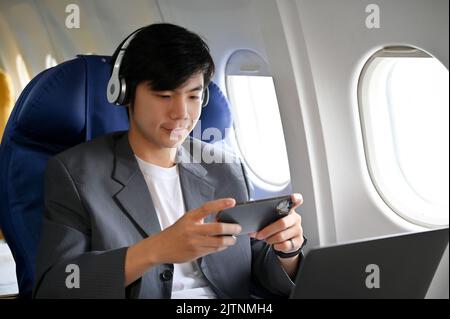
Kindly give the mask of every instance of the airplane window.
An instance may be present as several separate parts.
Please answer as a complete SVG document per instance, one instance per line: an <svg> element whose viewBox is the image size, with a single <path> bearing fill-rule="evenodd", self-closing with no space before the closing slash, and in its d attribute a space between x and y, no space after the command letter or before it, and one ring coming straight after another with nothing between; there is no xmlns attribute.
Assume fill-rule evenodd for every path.
<svg viewBox="0 0 450 319"><path fill-rule="evenodd" d="M56 60L51 54L47 54L45 58L45 67L46 69L56 66L58 64Z"/></svg>
<svg viewBox="0 0 450 319"><path fill-rule="evenodd" d="M6 125L12 109L14 98L13 92L14 92L13 84L9 75L0 69L0 142L3 135L4 129Z"/></svg>
<svg viewBox="0 0 450 319"><path fill-rule="evenodd" d="M386 203L402 217L416 224L428 227L432 227L448 225L449 219L449 73L447 68L436 59L422 51L411 48L398 47L384 49L376 53L366 64L360 78L359 87L359 100L365 148L369 171L376 188Z"/></svg>
<svg viewBox="0 0 450 319"><path fill-rule="evenodd" d="M17 55L16 58L16 67L19 79L21 86L22 91L30 81L30 76L27 69L25 62L22 56L21 55Z"/></svg>
<svg viewBox="0 0 450 319"><path fill-rule="evenodd" d="M267 186L280 187L286 186L290 179L289 168L285 142L273 78L269 74L268 69L263 60L253 52L244 50L234 53L228 62L227 69L226 84L234 119L234 128L237 145L247 166L256 177Z"/></svg>

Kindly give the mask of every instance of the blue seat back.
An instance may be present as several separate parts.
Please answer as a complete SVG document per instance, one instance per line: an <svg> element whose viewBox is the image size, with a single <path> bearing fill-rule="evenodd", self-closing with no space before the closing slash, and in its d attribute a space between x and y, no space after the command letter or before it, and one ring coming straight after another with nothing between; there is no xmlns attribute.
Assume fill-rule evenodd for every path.
<svg viewBox="0 0 450 319"><path fill-rule="evenodd" d="M53 68L45 70L34 78L25 88L16 103L7 124L0 147L0 226L15 258L17 278L20 296L30 296L34 278L34 267L36 252L41 230L41 217L44 209L43 198L43 177L47 161L52 156L75 145L109 132L129 129L126 109L112 105L106 101L106 85L110 71L109 58L100 56L78 56L77 58L63 63Z"/></svg>
<svg viewBox="0 0 450 319"><path fill-rule="evenodd" d="M197 125L193 130L190 135L209 143L214 142L220 142L226 139L227 135L229 134L229 130L233 124L232 115L229 101L218 86L214 82L210 82L208 87L209 91L209 102L202 110L200 120Z"/></svg>

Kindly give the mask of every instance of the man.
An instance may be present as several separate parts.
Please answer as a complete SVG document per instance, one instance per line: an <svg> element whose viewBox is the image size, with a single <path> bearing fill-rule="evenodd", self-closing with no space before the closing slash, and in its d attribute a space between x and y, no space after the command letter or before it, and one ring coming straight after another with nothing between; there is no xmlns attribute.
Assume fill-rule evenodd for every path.
<svg viewBox="0 0 450 319"><path fill-rule="evenodd" d="M120 67L120 77L125 80L127 91L123 101L129 108L130 127L128 132L114 133L77 146L58 155L49 161L46 174L44 227L37 260L37 275L34 293L36 297L93 298L249 298L253 290L276 296L287 296L293 285L292 281L298 268L303 237L300 217L293 209L301 204L301 195L292 196L295 204L290 214L257 233L237 236L241 230L239 225L216 222L215 214L221 210L235 206L236 201L248 200L247 182L241 163L191 163L190 147L216 151L213 146L187 137L199 119L205 89L214 71L214 65L207 46L200 37L181 27L169 24L154 24L137 31L126 48L116 50L115 58L125 51Z"/></svg>

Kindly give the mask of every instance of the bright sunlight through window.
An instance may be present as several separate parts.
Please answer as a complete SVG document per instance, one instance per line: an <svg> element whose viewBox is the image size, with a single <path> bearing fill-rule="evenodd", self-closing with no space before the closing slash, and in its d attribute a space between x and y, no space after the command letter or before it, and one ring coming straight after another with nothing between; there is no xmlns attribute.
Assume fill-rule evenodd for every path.
<svg viewBox="0 0 450 319"><path fill-rule="evenodd" d="M388 205L401 216L413 223L428 227L444 226L449 224L449 72L438 60L416 50L420 54L411 54L411 47L404 54L386 55L380 54L375 56L366 64L360 83L360 104L366 153L371 176L378 191Z"/></svg>
<svg viewBox="0 0 450 319"><path fill-rule="evenodd" d="M16 67L19 78L19 81L21 85L21 90L22 88L23 90L30 81L30 77L27 68L23 59L21 55L17 55L16 58Z"/></svg>
<svg viewBox="0 0 450 319"><path fill-rule="evenodd" d="M47 54L45 58L45 67L46 69L56 66L58 64L56 60L51 54Z"/></svg>
<svg viewBox="0 0 450 319"><path fill-rule="evenodd" d="M263 181L274 186L285 186L289 181L289 169L286 149L276 94L272 77L268 76L253 76L231 75L227 77L227 85L230 101L233 107L234 113L234 120L237 142L244 159L253 173Z"/></svg>

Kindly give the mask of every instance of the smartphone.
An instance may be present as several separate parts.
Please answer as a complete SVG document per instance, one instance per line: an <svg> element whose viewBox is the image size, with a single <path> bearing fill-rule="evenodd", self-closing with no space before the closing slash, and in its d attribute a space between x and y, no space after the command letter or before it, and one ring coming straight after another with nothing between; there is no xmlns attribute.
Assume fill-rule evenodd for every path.
<svg viewBox="0 0 450 319"><path fill-rule="evenodd" d="M236 203L234 207L221 211L217 215L217 221L227 223L238 223L242 228L241 234L246 234L252 232L256 232L261 230L275 221L288 215L293 205L290 195L259 200Z"/></svg>

